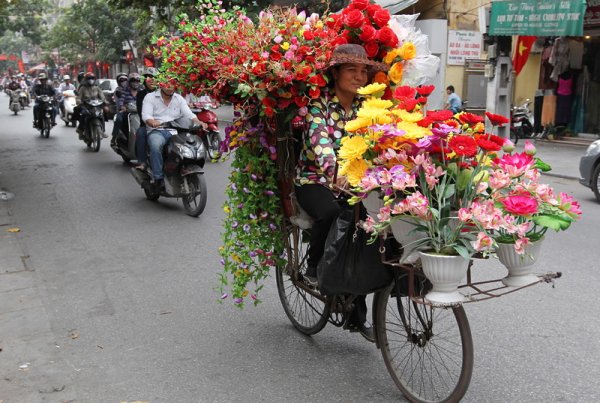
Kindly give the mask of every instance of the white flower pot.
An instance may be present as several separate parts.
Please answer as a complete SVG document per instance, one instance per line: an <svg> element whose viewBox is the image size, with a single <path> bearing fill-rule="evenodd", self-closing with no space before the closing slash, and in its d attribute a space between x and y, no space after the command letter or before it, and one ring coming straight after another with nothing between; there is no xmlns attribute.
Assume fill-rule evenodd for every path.
<svg viewBox="0 0 600 403"><path fill-rule="evenodd" d="M516 252L514 248L514 244L498 243L496 253L500 261L508 270L508 276L501 281L507 286L514 287L522 287L539 281L539 278L533 274L533 267L540 255L541 249L542 239L525 246L525 252L521 255Z"/></svg>
<svg viewBox="0 0 600 403"><path fill-rule="evenodd" d="M422 264L423 272L433 285L432 290L424 297L427 301L435 305L453 305L463 301L464 297L458 290L458 286L465 277L468 269L469 261L461 256L439 255L419 252Z"/></svg>
<svg viewBox="0 0 600 403"><path fill-rule="evenodd" d="M390 226L393 236L403 247L403 253L400 263L414 264L419 258L418 251L414 243L424 237L418 232L409 233L414 230L416 222L411 218L402 218L400 219L391 220Z"/></svg>
<svg viewBox="0 0 600 403"><path fill-rule="evenodd" d="M367 198L362 199L362 203L370 216L377 222L377 215L382 207L384 206L384 202L380 197L380 193L376 191L372 191L368 193Z"/></svg>

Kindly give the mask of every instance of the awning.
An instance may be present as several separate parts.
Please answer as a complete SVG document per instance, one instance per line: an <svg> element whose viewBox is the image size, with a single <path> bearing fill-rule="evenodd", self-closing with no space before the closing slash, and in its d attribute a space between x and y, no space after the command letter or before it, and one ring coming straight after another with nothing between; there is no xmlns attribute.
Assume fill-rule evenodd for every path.
<svg viewBox="0 0 600 403"><path fill-rule="evenodd" d="M583 36L583 24L586 7L586 0L569 1L559 0L522 0L518 1L492 1L489 35L498 36L526 35L531 36Z"/></svg>
<svg viewBox="0 0 600 403"><path fill-rule="evenodd" d="M42 63L39 64L28 69L28 73L38 70L46 70L47 68L46 64Z"/></svg>

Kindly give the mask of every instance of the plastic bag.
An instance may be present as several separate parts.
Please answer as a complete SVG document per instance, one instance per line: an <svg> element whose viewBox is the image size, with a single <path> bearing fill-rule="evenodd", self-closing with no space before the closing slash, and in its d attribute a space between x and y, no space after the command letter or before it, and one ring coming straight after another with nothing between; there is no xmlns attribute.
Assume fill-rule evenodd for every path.
<svg viewBox="0 0 600 403"><path fill-rule="evenodd" d="M317 275L320 291L326 295L345 294L362 295L370 293L391 283L393 278L392 269L381 262L380 243L367 244L370 235L356 225L355 212L354 207L343 210L331 226L325 245L324 254L317 267ZM391 238L386 241L386 249L393 249L394 240ZM365 209L361 209L362 217L366 216Z"/></svg>

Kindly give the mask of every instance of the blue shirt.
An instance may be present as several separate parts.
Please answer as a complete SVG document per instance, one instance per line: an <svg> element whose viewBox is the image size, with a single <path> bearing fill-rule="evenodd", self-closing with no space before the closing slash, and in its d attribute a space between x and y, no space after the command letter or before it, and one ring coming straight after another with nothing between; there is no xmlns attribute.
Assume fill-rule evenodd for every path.
<svg viewBox="0 0 600 403"><path fill-rule="evenodd" d="M448 101L449 107L453 112L457 113L462 106L462 102L459 96L455 93L451 93L448 97Z"/></svg>

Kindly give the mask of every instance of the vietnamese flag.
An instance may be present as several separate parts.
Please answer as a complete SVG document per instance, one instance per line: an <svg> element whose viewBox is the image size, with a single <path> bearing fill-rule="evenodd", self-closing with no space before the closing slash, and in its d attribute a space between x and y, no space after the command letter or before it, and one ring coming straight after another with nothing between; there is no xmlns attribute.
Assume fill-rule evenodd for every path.
<svg viewBox="0 0 600 403"><path fill-rule="evenodd" d="M25 67L22 59L18 59L17 65L20 72L24 74L25 72Z"/></svg>
<svg viewBox="0 0 600 403"><path fill-rule="evenodd" d="M518 36L516 45L515 52L512 62L513 68L516 75L518 75L526 63L532 47L537 37L533 36Z"/></svg>

